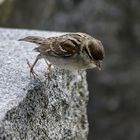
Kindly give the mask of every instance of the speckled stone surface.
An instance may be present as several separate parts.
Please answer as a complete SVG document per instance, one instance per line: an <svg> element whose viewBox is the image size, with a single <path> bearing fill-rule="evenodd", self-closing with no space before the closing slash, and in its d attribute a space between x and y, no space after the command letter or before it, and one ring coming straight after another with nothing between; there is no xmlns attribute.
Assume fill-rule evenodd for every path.
<svg viewBox="0 0 140 140"><path fill-rule="evenodd" d="M37 46L31 43L22 42L16 41L19 39L29 35L43 36L46 37L57 36L63 33L53 32L49 32L29 30L4 29L0 28L0 140L86 140L88 133L88 124L86 110L87 103L88 99L88 95L86 78L86 74L84 71L76 72L78 71L73 72L57 69L59 68L53 68L52 80L48 82L47 75L47 67L44 60L40 60L37 64L35 68L36 72L39 74L41 81L37 80L31 79L29 73L29 68L27 64L27 59L32 63L36 57L37 53L32 50Z"/></svg>

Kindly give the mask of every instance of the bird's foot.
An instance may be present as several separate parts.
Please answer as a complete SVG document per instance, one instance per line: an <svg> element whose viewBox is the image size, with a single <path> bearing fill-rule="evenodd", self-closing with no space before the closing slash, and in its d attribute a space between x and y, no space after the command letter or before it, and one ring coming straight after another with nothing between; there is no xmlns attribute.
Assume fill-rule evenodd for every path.
<svg viewBox="0 0 140 140"><path fill-rule="evenodd" d="M37 79L40 81L41 81L38 74L33 70L33 66L29 63L29 60L27 60L27 65L29 66L30 70L30 78L34 77L32 78Z"/></svg>

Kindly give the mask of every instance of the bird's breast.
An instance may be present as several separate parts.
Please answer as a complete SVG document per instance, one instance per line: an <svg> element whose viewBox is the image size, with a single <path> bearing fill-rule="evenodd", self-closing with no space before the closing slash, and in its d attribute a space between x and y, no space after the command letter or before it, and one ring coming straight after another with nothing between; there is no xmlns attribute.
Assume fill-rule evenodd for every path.
<svg viewBox="0 0 140 140"><path fill-rule="evenodd" d="M96 67L96 65L89 60L85 58L82 58L78 56L66 57L60 57L48 56L44 58L46 60L44 61L48 61L55 66L63 69L73 70L88 69Z"/></svg>

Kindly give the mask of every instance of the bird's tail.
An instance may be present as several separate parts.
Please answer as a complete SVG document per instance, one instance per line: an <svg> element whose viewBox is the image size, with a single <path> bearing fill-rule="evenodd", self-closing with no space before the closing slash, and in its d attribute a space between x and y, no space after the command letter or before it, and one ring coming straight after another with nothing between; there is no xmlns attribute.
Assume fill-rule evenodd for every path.
<svg viewBox="0 0 140 140"><path fill-rule="evenodd" d="M24 41L34 43L39 45L43 44L43 43L46 39L46 38L35 36L28 36L22 39L17 40L20 41Z"/></svg>

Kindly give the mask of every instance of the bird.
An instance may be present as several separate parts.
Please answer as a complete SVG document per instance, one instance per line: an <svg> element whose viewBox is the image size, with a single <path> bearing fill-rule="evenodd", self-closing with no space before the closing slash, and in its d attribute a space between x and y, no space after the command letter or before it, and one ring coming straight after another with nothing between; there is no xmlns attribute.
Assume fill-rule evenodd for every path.
<svg viewBox="0 0 140 140"><path fill-rule="evenodd" d="M67 33L59 36L47 38L43 37L35 36L28 36L18 40L20 41L24 41L37 44L39 46L34 49L34 50L39 53L36 58L33 64L31 66L28 61L28 64L30 67L30 73L35 74L34 70L33 69L39 59L43 58L46 62L48 66L48 78L51 79L51 65L53 65L62 69L72 70L91 69L96 67L100 70L101 70L101 66L104 58L105 56L105 51L101 41L85 33L79 32L75 32L77 33Z"/></svg>

